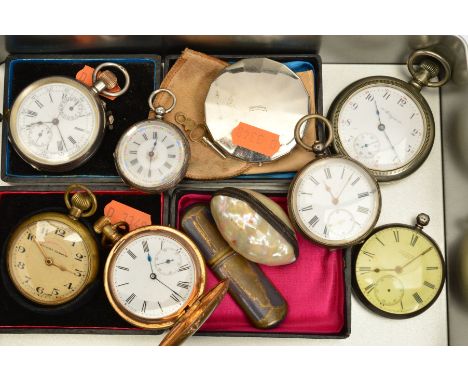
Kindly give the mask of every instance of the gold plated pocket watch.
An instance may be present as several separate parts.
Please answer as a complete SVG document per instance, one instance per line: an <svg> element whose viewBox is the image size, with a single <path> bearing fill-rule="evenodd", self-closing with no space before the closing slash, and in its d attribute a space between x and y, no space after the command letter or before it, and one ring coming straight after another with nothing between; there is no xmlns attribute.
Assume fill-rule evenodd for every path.
<svg viewBox="0 0 468 382"><path fill-rule="evenodd" d="M42 306L54 307L71 302L83 293L86 288L96 279L99 265L99 252L93 234L77 219L93 215L97 207L97 202L93 193L86 187L74 184L68 187L64 197L66 205L69 211L67 215L56 212L45 212L34 215L21 222L10 235L6 248L5 258L8 275L16 291L29 301Z"/></svg>
<svg viewBox="0 0 468 382"><path fill-rule="evenodd" d="M319 115L307 115L299 120L295 128L295 138L298 144L305 149L315 153L316 158L297 173L290 186L288 196L288 207L290 218L297 229L309 239L322 245L335 248L351 246L363 240L374 227L379 217L381 209L381 196L378 184L373 176L358 162L349 158L341 156L329 156L326 151L333 141L333 131L330 121ZM328 129L328 140L324 143L316 141L311 147L304 143L300 135L301 126L307 121L315 119L321 121Z"/></svg>
<svg viewBox="0 0 468 382"><path fill-rule="evenodd" d="M366 307L383 316L390 318L409 318L422 313L434 303L442 291L445 279L445 265L441 251L435 241L421 230L429 223L429 216L425 214L418 214L415 227L401 224L391 224L376 228L369 238L361 245L353 249L354 254L353 265L353 286L356 294Z"/></svg>
<svg viewBox="0 0 468 382"><path fill-rule="evenodd" d="M116 312L125 320L135 326L146 329L163 329L172 328L160 345L178 345L199 328L227 293L228 281L223 282L204 295L205 279L205 266L203 258L198 248L186 235L172 228L160 226L145 226L125 234L129 227L124 221L112 225L109 218L104 215L94 224L95 232L102 234L102 240L104 247L108 242L112 246L106 262L104 273L104 288L109 301Z"/></svg>
<svg viewBox="0 0 468 382"><path fill-rule="evenodd" d="M358 161L367 167L379 181L389 181L403 178L418 169L429 155L434 142L435 128L433 115L427 102L420 92L423 87L441 87L451 78L451 68L446 59L438 54L428 50L420 50L412 53L406 63L412 78L409 83L393 77L385 76L375 76L364 78L353 83L343 90L334 101L327 116L332 122L335 134L335 147L337 151ZM442 78L436 82L430 80L437 76L442 72Z"/></svg>
<svg viewBox="0 0 468 382"><path fill-rule="evenodd" d="M116 97L125 93L130 85L130 78L125 68L119 64L108 62L100 65L93 71L93 86L89 87L72 78L60 76L47 77L31 84L22 91L16 99L11 110L9 121L9 138L15 150L25 161L35 168L42 171L63 172L71 170L82 165L92 157L102 142L106 125L111 123L112 117L107 118L106 114L105 103L100 99L99 94ZM108 91L117 85L117 77L109 70L102 70L109 67L115 68L122 72L126 81L125 85L121 90L114 92Z"/></svg>
<svg viewBox="0 0 468 382"><path fill-rule="evenodd" d="M116 147L114 157L117 170L123 180L132 187L150 193L162 192L176 185L182 180L186 173L190 156L190 146L188 140L179 128L171 123L163 120L164 115L173 110L176 104L176 96L170 91L166 89L158 89L151 94L148 100L149 106L156 114L156 119L142 121L133 125L123 134ZM153 101L156 95L163 92L169 94L172 98L172 105L167 109L161 106L155 107Z"/></svg>

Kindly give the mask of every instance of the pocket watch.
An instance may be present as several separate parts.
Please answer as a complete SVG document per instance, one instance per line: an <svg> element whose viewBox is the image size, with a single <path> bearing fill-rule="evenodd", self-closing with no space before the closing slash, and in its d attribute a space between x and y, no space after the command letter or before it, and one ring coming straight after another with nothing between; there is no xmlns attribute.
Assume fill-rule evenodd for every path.
<svg viewBox="0 0 468 382"><path fill-rule="evenodd" d="M137 189L147 192L162 192L174 186L182 180L187 170L190 153L190 146L186 137L177 126L163 120L164 115L172 111L176 103L176 96L170 91L166 89L159 89L151 93L148 102L150 107L156 114L156 119L138 122L129 128L120 139L115 150L114 157L117 170L123 180L129 185ZM153 101L156 95L163 92L168 93L172 98L172 105L167 109L161 106L154 107Z"/></svg>
<svg viewBox="0 0 468 382"><path fill-rule="evenodd" d="M227 292L228 282L223 282L203 296L206 275L204 260L198 248L186 235L172 228L160 226L146 226L124 234L129 227L124 221L112 225L109 218L104 215L94 225L95 232L102 234L102 242L105 247L109 242L112 247L107 259L104 272L104 286L107 297L114 310L125 320L135 326L147 329L163 329L173 327L160 345L178 345L195 332L209 316Z"/></svg>
<svg viewBox="0 0 468 382"><path fill-rule="evenodd" d="M71 170L82 165L92 157L100 145L104 135L106 124L112 124L113 118L110 114L107 120L104 102L99 98L99 94L117 97L125 93L129 87L130 81L128 73L124 67L115 63L108 62L99 65L93 72L93 86L89 87L72 78L60 76L49 77L33 82L21 92L14 102L9 120L9 138L14 148L22 159L38 170L56 172L63 172ZM117 92L108 91L117 85L117 77L109 70L100 71L108 67L115 68L122 72L126 81L125 86Z"/></svg>
<svg viewBox="0 0 468 382"><path fill-rule="evenodd" d="M383 76L375 76L364 78L353 83L343 90L334 101L329 112L329 118L332 122L335 134L335 150L358 161L367 167L379 181L389 181L403 178L418 169L429 155L433 145L435 133L434 118L428 103L420 92L423 87L440 87L448 81L451 75L451 68L446 59L433 51L419 50L412 53L406 64L413 78L408 82L393 77ZM438 76L442 71L442 78L437 81L429 81Z"/></svg>
<svg viewBox="0 0 468 382"><path fill-rule="evenodd" d="M6 246L5 259L8 278L11 282L15 291L28 301L38 305L50 307L61 306L77 299L96 278L99 264L99 251L92 232L77 220L81 217L89 217L95 213L97 206L96 197L89 189L81 185L73 184L68 187L64 197L68 215L56 212L44 212L31 216L20 223L10 235Z"/></svg>
<svg viewBox="0 0 468 382"><path fill-rule="evenodd" d="M353 159L341 156L329 156L326 151L333 141L333 131L330 121L319 115L307 115L299 120L295 128L295 138L298 144L306 150L315 152L316 158L297 173L290 186L288 196L288 209L292 222L301 233L313 241L329 247L344 247L353 245L364 239L374 227L379 217L381 208L381 196L379 187L375 179L363 166ZM329 134L326 142L322 143L318 140L311 147L304 143L300 135L301 126L307 121L314 119L322 121L327 128Z"/></svg>
<svg viewBox="0 0 468 382"><path fill-rule="evenodd" d="M440 250L434 240L422 231L429 222L429 216L422 213L417 216L415 227L401 224L394 224L378 227L363 244L353 249L354 254L353 265L353 286L357 295L366 307L383 316L390 318L408 318L420 314L429 308L437 299L441 292L445 281L445 264Z"/></svg>

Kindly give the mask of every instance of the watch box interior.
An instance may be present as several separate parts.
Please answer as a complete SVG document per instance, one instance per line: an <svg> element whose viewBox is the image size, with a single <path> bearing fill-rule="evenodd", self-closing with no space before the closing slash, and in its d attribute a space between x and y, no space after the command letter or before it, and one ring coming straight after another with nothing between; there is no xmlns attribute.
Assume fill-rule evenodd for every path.
<svg viewBox="0 0 468 382"><path fill-rule="evenodd" d="M326 338L347 338L350 333L350 295L351 275L349 267L349 251L330 250L312 243L296 232L299 248L299 258L292 264L276 267L260 265L263 271L284 297L288 304L288 313L285 320L277 327L266 330L256 329L250 324L245 315L230 296L226 296L218 307L200 329L198 334L232 336L264 336ZM185 210L193 204L209 202L215 190L205 191L187 187L175 189L171 196L170 205L170 218L171 225L178 227ZM285 191L271 191L262 191L276 202L287 212L287 197ZM207 267L207 281L206 290L211 289L218 281L215 275Z"/></svg>
<svg viewBox="0 0 468 382"><path fill-rule="evenodd" d="M8 287L4 279L0 284L0 332L43 332L49 330L55 332L94 332L109 333L124 332L139 333L144 331L133 327L117 315L109 303L105 294L102 278L103 270L108 251L100 250L100 262L97 281L92 284L92 294L73 311L56 314L46 314L26 308L8 291ZM64 203L64 192L46 191L6 191L0 193L0 241L2 268L4 264L5 248L9 235L22 220L37 213L48 211L67 212ZM162 195L152 195L126 190L110 190L108 191L95 191L98 203L98 208L95 214L89 218L79 220L91 229L94 222L103 215L104 207L113 200L123 203L151 215L152 224L161 224L163 212L164 200ZM100 239L95 235L100 248ZM7 271L2 272L4 278Z"/></svg>
<svg viewBox="0 0 468 382"><path fill-rule="evenodd" d="M217 54L213 54L213 56L229 63L234 63L242 59L250 58L263 57L268 58L283 63L296 73L301 71L312 70L314 75L315 109L316 113L321 114L323 110L322 70L322 62L320 56L316 54L301 54L266 54L258 55L252 54L248 55ZM294 177L295 172L282 172L278 173L258 174L246 175L242 175L232 179L227 179L223 182L236 182L240 180L245 180L268 181L274 179L284 179L289 180ZM179 54L166 55L164 59L163 76L164 78L180 56ZM202 53L211 54L207 50Z"/></svg>
<svg viewBox="0 0 468 382"><path fill-rule="evenodd" d="M107 55L103 56L77 55L17 55L7 57L6 65L4 100L4 109L2 149L3 154L2 167L2 179L11 183L46 183L51 182L65 184L70 181L122 183L114 167L113 153L116 145L121 135L134 123L147 119L149 110L148 105L148 98L151 92L159 87L161 68L161 58L156 55ZM30 84L37 80L51 76L63 76L75 78L76 73L86 65L94 67L104 62L112 62L119 63L127 69L130 77L130 86L127 92L113 101L101 96L107 106L107 110L112 112L114 119L113 130L107 129L101 145L91 160L76 169L63 173L56 173L42 172L35 169L23 160L15 151L8 140L8 113L20 92ZM124 85L124 76L119 72L115 70L120 86Z"/></svg>

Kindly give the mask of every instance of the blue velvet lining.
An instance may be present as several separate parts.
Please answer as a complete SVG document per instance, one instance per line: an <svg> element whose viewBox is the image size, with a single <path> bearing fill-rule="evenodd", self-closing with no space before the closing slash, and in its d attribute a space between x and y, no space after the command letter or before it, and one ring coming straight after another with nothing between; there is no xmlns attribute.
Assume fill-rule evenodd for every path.
<svg viewBox="0 0 468 382"><path fill-rule="evenodd" d="M10 109L13 102L11 89L12 85L12 80L14 77L14 68L17 62L22 62L26 61L31 62L36 62L59 61L64 64L71 63L76 63L82 61L88 62L91 61L102 61L102 58L71 59L49 58L34 58L30 59L26 58L17 59L11 60L9 64L9 71L7 101L8 110ZM147 58L113 58L112 61L117 63L124 64L131 62L153 62L155 67L154 76L154 89L156 89L158 85L157 70L157 63L155 60ZM48 177L48 175L43 175L39 174L31 176L32 175L25 175L11 174L9 165L10 155L12 148L8 140L6 143L6 156L5 160L6 164L6 176L9 176L19 178L28 178L33 179L37 177L44 178ZM103 178L103 175L63 175L63 177L71 178L76 177ZM118 179L118 176L109 175L104 177L111 179ZM59 178L62 176L53 176Z"/></svg>

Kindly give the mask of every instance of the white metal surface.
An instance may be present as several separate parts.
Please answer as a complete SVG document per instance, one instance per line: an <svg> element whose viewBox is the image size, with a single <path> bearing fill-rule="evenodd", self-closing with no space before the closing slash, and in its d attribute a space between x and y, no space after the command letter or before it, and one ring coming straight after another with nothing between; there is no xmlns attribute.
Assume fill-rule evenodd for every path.
<svg viewBox="0 0 468 382"><path fill-rule="evenodd" d="M383 318L369 311L352 296L351 336L343 340L336 340L263 338L247 337L242 338L220 337L194 337L187 341L186 345L446 345L448 341L447 328L447 303L445 287L438 300L428 311L417 317L405 320L392 320ZM432 109L435 119L436 135L433 149L427 160L419 170L409 177L395 183L382 185L383 207L379 225L395 222L412 224L416 215L420 212L427 212L432 219L430 224L425 230L439 245L444 251L444 217L443 198L440 106L439 91L435 89L425 89L423 93ZM162 336L137 335L29 334L0 334L0 345L150 345L157 345ZM369 65L329 64L323 66L324 110L327 111L332 100L346 85L357 79L372 75L389 75L401 78L409 78L404 65Z"/></svg>

